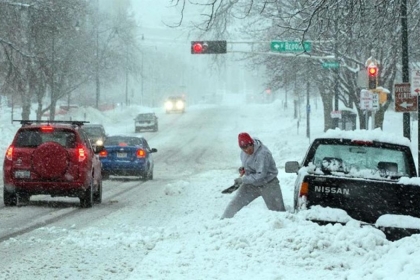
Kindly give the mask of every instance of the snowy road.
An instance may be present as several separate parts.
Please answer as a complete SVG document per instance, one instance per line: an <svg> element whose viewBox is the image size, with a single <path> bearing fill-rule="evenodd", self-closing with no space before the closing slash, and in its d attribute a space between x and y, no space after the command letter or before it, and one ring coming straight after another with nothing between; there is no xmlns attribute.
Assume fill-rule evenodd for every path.
<svg viewBox="0 0 420 280"><path fill-rule="evenodd" d="M236 168L223 160L224 155L231 160L237 156L237 150L233 149L231 154L228 152L235 142L235 135L229 140L223 139L226 130L235 130L235 124L226 119L226 113L216 112L212 109L189 112L183 115L179 114L163 115L160 119L160 131L156 133L143 132L150 145L158 149L158 153L154 154L155 164L155 180L147 182L139 181L133 177L123 178L111 177L111 180L103 181L103 203L87 210L78 208L79 200L75 198L52 198L48 196L33 196L28 204L17 208L0 206L0 217L2 224L0 231L0 241L29 232L37 228L52 225L56 223L78 223L83 220L87 226L114 212L116 208L121 209L127 207L138 207L140 212L146 211L140 207L148 208L152 202L157 200L164 191L164 187L172 181L178 181L205 170L219 168L223 170ZM136 134L127 130L127 127L116 125L111 130L116 134ZM165 218L155 218L152 223L166 223ZM149 223L151 219L144 215L145 223ZM179 204L178 200L170 203Z"/></svg>

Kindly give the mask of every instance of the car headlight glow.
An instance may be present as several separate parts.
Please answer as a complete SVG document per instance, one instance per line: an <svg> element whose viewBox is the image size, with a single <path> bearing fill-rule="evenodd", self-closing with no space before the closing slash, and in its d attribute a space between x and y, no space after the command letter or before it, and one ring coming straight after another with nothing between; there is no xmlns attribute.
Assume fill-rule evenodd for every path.
<svg viewBox="0 0 420 280"><path fill-rule="evenodd" d="M171 110L174 106L173 107L173 103L168 101L168 102L165 103L165 107L167 110Z"/></svg>
<svg viewBox="0 0 420 280"><path fill-rule="evenodd" d="M177 101L176 106L177 109L183 109L184 107L184 102L180 101Z"/></svg>

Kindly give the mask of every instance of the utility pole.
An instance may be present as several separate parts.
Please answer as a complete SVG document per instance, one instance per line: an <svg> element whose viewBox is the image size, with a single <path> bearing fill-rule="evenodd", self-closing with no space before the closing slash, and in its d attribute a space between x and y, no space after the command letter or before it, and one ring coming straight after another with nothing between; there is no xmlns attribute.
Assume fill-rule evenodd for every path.
<svg viewBox="0 0 420 280"><path fill-rule="evenodd" d="M126 106L130 105L129 104L128 93L128 49L126 45L126 58L125 75L125 98Z"/></svg>
<svg viewBox="0 0 420 280"><path fill-rule="evenodd" d="M95 44L96 44L95 48L96 48L95 70L96 94L96 109L99 109L100 89L99 67L99 33L98 29L99 21L99 4L98 0L96 2L96 20L95 24L96 40Z"/></svg>
<svg viewBox="0 0 420 280"><path fill-rule="evenodd" d="M310 83L311 82L307 81L307 85L306 104L306 112L307 120L306 135L309 140L310 138L310 113L311 109L310 102Z"/></svg>

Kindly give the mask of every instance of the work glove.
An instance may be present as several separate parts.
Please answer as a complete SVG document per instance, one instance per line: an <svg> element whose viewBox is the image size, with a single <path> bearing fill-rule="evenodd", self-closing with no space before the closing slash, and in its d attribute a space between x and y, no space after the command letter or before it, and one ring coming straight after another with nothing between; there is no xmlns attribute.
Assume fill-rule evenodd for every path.
<svg viewBox="0 0 420 280"><path fill-rule="evenodd" d="M241 185L243 181L241 177L237 177L239 178L234 179L234 184L237 185Z"/></svg>
<svg viewBox="0 0 420 280"><path fill-rule="evenodd" d="M245 170L244 167L240 167L238 171L239 171L240 176L243 176L245 174Z"/></svg>

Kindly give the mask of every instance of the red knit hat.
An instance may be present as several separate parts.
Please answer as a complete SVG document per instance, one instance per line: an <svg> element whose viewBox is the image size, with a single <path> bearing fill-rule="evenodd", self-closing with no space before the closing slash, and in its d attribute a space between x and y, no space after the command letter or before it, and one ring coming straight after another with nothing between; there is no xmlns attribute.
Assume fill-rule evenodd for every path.
<svg viewBox="0 0 420 280"><path fill-rule="evenodd" d="M253 144L253 140L248 133L244 132L238 135L238 143L240 147L245 147L243 146L251 145Z"/></svg>

